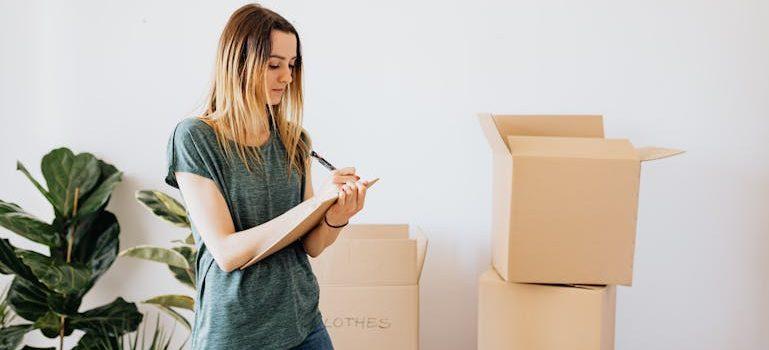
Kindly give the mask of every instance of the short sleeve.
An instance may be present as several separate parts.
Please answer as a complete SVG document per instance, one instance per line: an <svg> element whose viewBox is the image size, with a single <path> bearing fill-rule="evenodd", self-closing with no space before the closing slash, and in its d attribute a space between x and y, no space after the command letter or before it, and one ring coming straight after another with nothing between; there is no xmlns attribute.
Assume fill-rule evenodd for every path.
<svg viewBox="0 0 769 350"><path fill-rule="evenodd" d="M209 153L205 147L205 143L195 126L189 118L177 124L170 136L167 145L167 174L164 182L178 190L179 186L174 172L187 172L199 175L214 180L211 169L213 169L210 158L205 156Z"/></svg>

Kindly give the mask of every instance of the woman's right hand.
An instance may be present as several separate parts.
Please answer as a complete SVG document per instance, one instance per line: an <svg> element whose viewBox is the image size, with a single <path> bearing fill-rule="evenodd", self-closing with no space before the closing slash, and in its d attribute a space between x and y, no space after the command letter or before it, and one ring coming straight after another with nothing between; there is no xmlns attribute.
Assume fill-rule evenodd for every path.
<svg viewBox="0 0 769 350"><path fill-rule="evenodd" d="M359 180L361 178L355 174L355 167L346 167L332 171L332 177L322 185L320 193L322 194L324 199L335 196L341 191L343 187L346 183L350 181L354 182Z"/></svg>
<svg viewBox="0 0 769 350"><path fill-rule="evenodd" d="M335 185L338 190L341 190L344 185L351 181L354 182L360 180L360 177L355 174L355 167L346 167L332 171L332 177L331 182Z"/></svg>
<svg viewBox="0 0 769 350"><path fill-rule="evenodd" d="M360 177L356 175L354 167L346 167L332 171L332 178L324 184L321 190L324 199L339 196L337 202L326 212L327 218L334 225L340 225L344 223L362 208L365 197L365 186L369 184L365 182L359 182Z"/></svg>
<svg viewBox="0 0 769 350"><path fill-rule="evenodd" d="M350 181L343 186L339 193L338 199L325 213L327 222L334 226L346 225L351 217L352 217L363 209L367 188L370 181Z"/></svg>

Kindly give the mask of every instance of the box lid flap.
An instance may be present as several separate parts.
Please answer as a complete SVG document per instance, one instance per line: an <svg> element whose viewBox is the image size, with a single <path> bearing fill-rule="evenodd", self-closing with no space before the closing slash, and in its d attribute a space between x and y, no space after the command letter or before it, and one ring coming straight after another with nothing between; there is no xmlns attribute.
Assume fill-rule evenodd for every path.
<svg viewBox="0 0 769 350"><path fill-rule="evenodd" d="M489 113L479 113L478 117L483 132L493 152L503 154L509 152L506 137L511 135L522 136L550 136L603 138L604 136L602 116L598 115L493 115Z"/></svg>
<svg viewBox="0 0 769 350"><path fill-rule="evenodd" d="M637 160L636 152L631 143L625 139L612 139L577 137L548 137L526 136L508 136L507 139L513 157L524 156L603 159L628 159Z"/></svg>
<svg viewBox="0 0 769 350"><path fill-rule="evenodd" d="M564 288L561 290L567 291L570 289L577 289L582 290L603 292L611 287L610 285L582 284L573 284L551 283L526 283L510 282L503 280L496 271L495 271L493 267L488 269L480 275L479 282L488 284L491 283L503 285L520 286L534 286L558 288Z"/></svg>
<svg viewBox="0 0 769 350"><path fill-rule="evenodd" d="M421 277L421 275L425 261L428 243L428 240L421 227L416 227L414 237L417 242L417 282Z"/></svg>
<svg viewBox="0 0 769 350"><path fill-rule="evenodd" d="M528 136L551 136L574 137L585 137L604 138L603 119L601 115L492 115L498 130L499 134L505 136L513 135Z"/></svg>
<svg viewBox="0 0 769 350"><path fill-rule="evenodd" d="M660 159L669 157L680 154L686 151L676 149L648 146L644 147L635 148L640 161L648 161Z"/></svg>
<svg viewBox="0 0 769 350"><path fill-rule="evenodd" d="M341 239L364 239L368 238L387 239L405 239L409 237L409 224L351 224L342 229L338 237Z"/></svg>
<svg viewBox="0 0 769 350"><path fill-rule="evenodd" d="M344 239L339 239L325 250L319 257L310 260L319 283L327 285L353 285L358 286L381 285L413 285L418 284L425 256L427 240L419 229L412 238L408 236L408 225L350 225L352 234ZM406 235L402 236L404 227Z"/></svg>
<svg viewBox="0 0 769 350"><path fill-rule="evenodd" d="M478 119L485 137L493 153L498 154L510 154L506 144L497 128L497 127L491 114L479 114Z"/></svg>

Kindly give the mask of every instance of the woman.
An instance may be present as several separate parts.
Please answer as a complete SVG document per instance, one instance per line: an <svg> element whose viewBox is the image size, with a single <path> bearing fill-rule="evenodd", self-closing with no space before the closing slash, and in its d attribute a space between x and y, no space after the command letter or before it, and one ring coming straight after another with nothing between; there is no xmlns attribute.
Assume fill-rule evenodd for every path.
<svg viewBox="0 0 769 350"><path fill-rule="evenodd" d="M272 219L290 210L301 210L312 204L313 190L309 168L310 139L302 128L302 59L298 34L292 25L278 14L255 4L249 4L235 11L224 28L217 52L215 74L205 112L199 117L187 118L178 123L169 139L167 184L179 189L188 212L197 246L195 319L191 337L193 349L333 349L318 307L319 286L309 264L307 255L315 257L336 240L341 229L363 206L368 183L359 179L353 167L334 171L332 180L323 187L324 194L339 195L337 202L325 213L324 220L300 240L244 269L239 268L251 259L267 233L276 234Z"/></svg>

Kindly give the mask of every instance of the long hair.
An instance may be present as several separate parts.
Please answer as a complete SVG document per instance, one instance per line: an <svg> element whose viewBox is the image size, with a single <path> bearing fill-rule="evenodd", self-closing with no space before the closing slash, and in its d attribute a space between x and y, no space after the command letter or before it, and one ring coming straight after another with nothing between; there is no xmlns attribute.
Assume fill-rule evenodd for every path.
<svg viewBox="0 0 769 350"><path fill-rule="evenodd" d="M237 154L250 173L249 159L255 160L257 165L261 165L263 160L258 148L246 146L247 131L268 130L271 122L276 129L287 152L289 176L292 168L303 174L309 161L310 139L302 127L303 100L302 87L302 58L299 36L295 28L284 18L278 14L257 4L247 4L236 10L229 19L220 37L216 57L214 74L204 113L198 118L211 125L228 159L231 159L231 147L227 147L227 138L235 141ZM269 90L266 77L271 50L271 32L274 30L295 34L297 42L297 54L292 75L292 81L288 86L279 104L271 105L268 98Z"/></svg>

